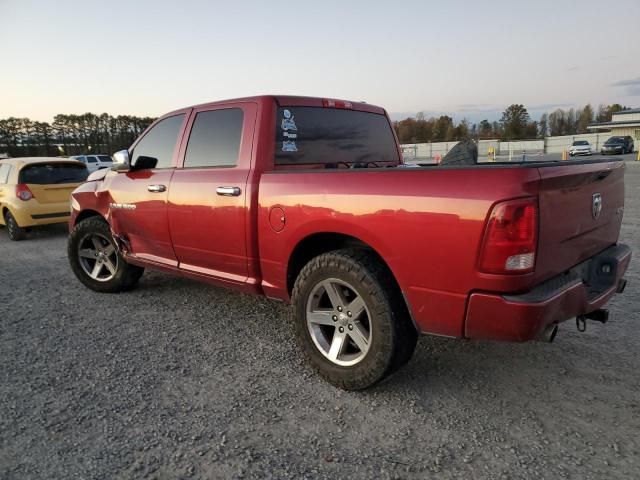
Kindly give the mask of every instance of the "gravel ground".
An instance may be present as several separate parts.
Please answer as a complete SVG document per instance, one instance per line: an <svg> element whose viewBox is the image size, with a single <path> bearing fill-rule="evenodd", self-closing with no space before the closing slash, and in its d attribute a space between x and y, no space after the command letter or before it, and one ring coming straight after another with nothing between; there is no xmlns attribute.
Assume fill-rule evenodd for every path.
<svg viewBox="0 0 640 480"><path fill-rule="evenodd" d="M508 344L468 342L423 336L410 364L389 380L365 392L347 393L327 385L308 369L295 347L285 305L155 273L146 273L136 291L117 295L100 295L83 288L70 272L65 255L66 232L63 225L40 230L25 242L11 243L0 229L0 367L0 478L425 478L545 478L606 479L640 477L640 328L640 263L636 254L631 266L627 291L612 302L613 319L605 326L589 323L587 333L577 333L574 322L564 323L554 344ZM640 253L640 164L631 164L627 171L627 199L623 240Z"/></svg>

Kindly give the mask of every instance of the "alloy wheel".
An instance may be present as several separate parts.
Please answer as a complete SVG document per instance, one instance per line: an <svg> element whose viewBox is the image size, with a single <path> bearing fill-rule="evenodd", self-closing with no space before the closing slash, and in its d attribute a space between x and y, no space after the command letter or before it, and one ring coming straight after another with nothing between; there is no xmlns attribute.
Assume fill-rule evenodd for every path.
<svg viewBox="0 0 640 480"><path fill-rule="evenodd" d="M105 282L110 280L115 276L118 266L118 258L115 246L112 240L99 233L93 233L84 236L78 244L78 256L80 264L84 272L91 278L98 281Z"/></svg>
<svg viewBox="0 0 640 480"><path fill-rule="evenodd" d="M342 366L352 366L363 360L367 353L371 344L372 334L369 311L362 297L353 286L346 282L335 278L329 278L318 283L312 290L308 298L306 312L307 327L314 343L323 356L335 364Z"/></svg>

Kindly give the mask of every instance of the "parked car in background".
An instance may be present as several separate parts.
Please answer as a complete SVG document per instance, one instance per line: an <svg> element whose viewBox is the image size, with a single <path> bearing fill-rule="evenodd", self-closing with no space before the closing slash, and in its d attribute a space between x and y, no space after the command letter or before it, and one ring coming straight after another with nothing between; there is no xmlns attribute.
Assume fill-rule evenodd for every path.
<svg viewBox="0 0 640 480"><path fill-rule="evenodd" d="M623 278L631 257L630 247L618 243L624 203L624 162L613 159L526 162L478 164L476 145L460 143L437 164L407 168L386 110L370 104L320 98L265 96L211 103L174 111L155 121L128 150L115 153L113 169L95 172L72 193L68 258L73 272L85 286L99 292L118 292L134 287L146 267L292 303L294 327L300 347L310 362L328 381L345 389L361 389L374 384L409 361L420 333L472 339L513 341L552 340L560 322L573 318L606 321L605 303L626 286Z"/></svg>
<svg viewBox="0 0 640 480"><path fill-rule="evenodd" d="M591 147L588 141L584 140L575 140L572 144L569 150L569 156L582 155L591 155Z"/></svg>
<svg viewBox="0 0 640 480"><path fill-rule="evenodd" d="M608 139L601 148L601 152L603 155L608 154L621 154L630 153L634 151L634 144L633 140L631 136L615 136Z"/></svg>
<svg viewBox="0 0 640 480"><path fill-rule="evenodd" d="M82 162L86 165L87 169L90 173L105 168L111 168L112 164L112 159L110 156L101 154L97 154L93 155L82 155L69 157Z"/></svg>
<svg viewBox="0 0 640 480"><path fill-rule="evenodd" d="M88 172L84 164L73 160L43 157L22 158L6 159L0 162L0 225L6 225L10 240L23 240L31 227L68 221L70 213L70 194L79 185L87 179Z"/></svg>

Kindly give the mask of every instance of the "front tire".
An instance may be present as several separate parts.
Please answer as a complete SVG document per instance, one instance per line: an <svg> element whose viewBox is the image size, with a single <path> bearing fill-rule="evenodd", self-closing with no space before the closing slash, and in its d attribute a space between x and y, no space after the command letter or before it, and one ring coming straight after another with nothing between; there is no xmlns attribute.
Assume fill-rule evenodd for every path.
<svg viewBox="0 0 640 480"><path fill-rule="evenodd" d="M100 217L91 217L78 223L69 237L67 248L68 257L72 271L85 286L95 291L105 293L114 293L127 290L135 286L144 272L143 268L126 263L119 251L111 234L109 225Z"/></svg>
<svg viewBox="0 0 640 480"><path fill-rule="evenodd" d="M19 226L16 220L11 213L7 211L4 216L5 224L7 231L9 239L13 241L20 241L26 239L27 233L25 229Z"/></svg>
<svg viewBox="0 0 640 480"><path fill-rule="evenodd" d="M359 390L372 386L409 361L414 351L417 340L417 333L410 319L405 303L390 273L373 254L365 250L345 249L323 254L313 259L302 269L295 283L292 295L292 305L296 335L304 355L321 376L334 385L347 390Z"/></svg>

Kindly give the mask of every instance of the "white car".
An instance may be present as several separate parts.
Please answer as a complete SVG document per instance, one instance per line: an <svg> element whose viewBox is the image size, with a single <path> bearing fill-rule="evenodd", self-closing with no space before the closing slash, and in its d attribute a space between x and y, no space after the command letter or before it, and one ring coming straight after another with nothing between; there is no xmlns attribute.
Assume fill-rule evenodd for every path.
<svg viewBox="0 0 640 480"><path fill-rule="evenodd" d="M111 156L98 154L96 155L84 155L74 156L70 157L71 159L78 160L86 164L87 169L90 173L99 170L99 169L110 168L112 167L112 160Z"/></svg>
<svg viewBox="0 0 640 480"><path fill-rule="evenodd" d="M584 140L575 140L569 150L569 156L582 155L591 155L591 147L588 141Z"/></svg>

